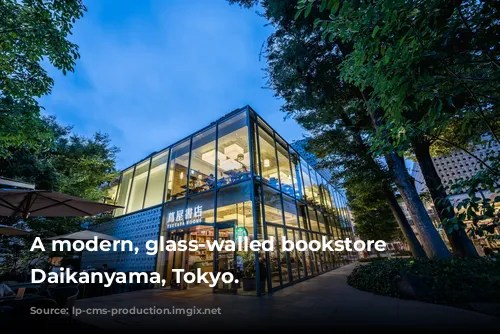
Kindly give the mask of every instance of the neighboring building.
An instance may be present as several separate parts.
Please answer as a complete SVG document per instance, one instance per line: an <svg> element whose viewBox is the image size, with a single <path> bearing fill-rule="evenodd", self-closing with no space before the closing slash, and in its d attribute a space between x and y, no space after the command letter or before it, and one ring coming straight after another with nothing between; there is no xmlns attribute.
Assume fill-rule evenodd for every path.
<svg viewBox="0 0 500 334"><path fill-rule="evenodd" d="M468 179L484 168L480 162L469 154L463 151L454 150L449 155L437 156L432 159L435 167L443 185L450 186L462 179L463 180ZM500 153L500 147L497 142L492 142L491 145L476 145L468 150L473 154L483 160L488 156L494 155ZM427 193L428 192L423 175L418 163L414 163L413 169L411 174L415 181L415 186L419 194ZM439 219L434 205L429 202L425 203L429 214L441 235L450 248L445 231L439 228ZM487 246L491 248L500 249L500 242L496 241L490 242L485 238L473 238L474 242L481 254L482 250L477 246ZM455 205L469 196L465 193L450 195L450 201ZM499 194L498 191L493 193L485 190L481 194L492 199ZM489 141L490 136L484 136L483 141ZM496 234L500 235L500 229L497 228Z"/></svg>
<svg viewBox="0 0 500 334"><path fill-rule="evenodd" d="M108 202L125 207L114 211L115 220L94 227L97 231L133 241L138 246L149 240L197 240L202 243L207 240L223 240L242 233L252 239L264 240L273 236L278 240L283 236L296 240L320 240L322 236L338 238L352 237L351 223L346 204L324 177L313 169L310 164L248 106L234 111L199 131L161 151L157 152L121 172L120 182L110 188ZM282 252L260 253L265 265L258 265L259 254L241 252L221 252L214 254L207 250L192 252L162 252L156 257L146 255L145 250L136 255L131 253L84 253L83 267L90 265L99 266L104 263L120 271L158 271L167 282L172 282L172 269L194 270L199 268L204 272L231 272L243 278L243 284L226 285L221 283L212 291L260 295L312 277L337 267L352 255L326 252Z"/></svg>
<svg viewBox="0 0 500 334"><path fill-rule="evenodd" d="M448 155L439 156L432 158L434 165L441 180L445 186L450 186L461 179L467 179L473 176L480 170L484 168L482 164L476 159L464 151L458 150L454 150ZM493 154L500 154L500 146L495 141L490 145L476 145L469 149L472 154L482 159ZM414 177L417 182L416 185L419 192L426 192L425 182L417 162L415 165ZM491 138L484 136L482 140L487 141Z"/></svg>

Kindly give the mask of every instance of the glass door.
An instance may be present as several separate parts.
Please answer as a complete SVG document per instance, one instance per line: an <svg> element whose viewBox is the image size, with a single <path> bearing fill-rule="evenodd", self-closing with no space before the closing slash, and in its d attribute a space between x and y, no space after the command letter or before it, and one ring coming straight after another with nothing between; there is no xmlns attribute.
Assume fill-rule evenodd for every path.
<svg viewBox="0 0 500 334"><path fill-rule="evenodd" d="M214 258L214 270L218 273L224 274L226 272L232 273L235 277L239 277L238 274L236 251L227 251L223 250L221 251L215 251ZM221 245L224 240L234 240L235 224L233 223L221 223L219 224L215 224L215 234L217 242ZM219 280L217 285L214 289L214 292L236 293L238 284L232 283L225 283Z"/></svg>
<svg viewBox="0 0 500 334"><path fill-rule="evenodd" d="M183 281L181 278L181 283L176 283L175 277L172 273L172 269L187 269L187 252L178 251L174 251L170 253L169 262L167 266L168 272L167 278L170 282L171 288L180 289L185 289L186 285L182 283ZM174 240L177 244L177 242L186 238L187 233L183 232L171 232L168 240Z"/></svg>

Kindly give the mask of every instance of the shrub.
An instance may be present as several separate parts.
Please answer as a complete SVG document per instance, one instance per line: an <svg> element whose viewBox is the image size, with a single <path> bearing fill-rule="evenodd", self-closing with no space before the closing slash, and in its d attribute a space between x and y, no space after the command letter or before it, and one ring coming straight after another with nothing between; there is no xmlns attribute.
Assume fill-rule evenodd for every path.
<svg viewBox="0 0 500 334"><path fill-rule="evenodd" d="M384 258L380 257L376 257L372 258L361 258L357 261L365 263L366 262L370 262L384 260Z"/></svg>
<svg viewBox="0 0 500 334"><path fill-rule="evenodd" d="M358 289L382 295L398 297L403 297L397 285L398 278L404 275L416 276L428 287L433 301L440 303L450 303L480 301L500 301L500 262L488 260L484 258L472 259L422 260L418 260L410 258L397 258L395 259L385 259L381 261L374 261L366 265L356 267L348 278L348 284Z"/></svg>

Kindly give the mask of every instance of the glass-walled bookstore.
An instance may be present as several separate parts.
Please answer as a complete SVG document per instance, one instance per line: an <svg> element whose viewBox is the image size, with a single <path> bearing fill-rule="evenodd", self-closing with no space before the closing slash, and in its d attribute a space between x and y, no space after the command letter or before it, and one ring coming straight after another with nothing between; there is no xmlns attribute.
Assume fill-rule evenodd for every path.
<svg viewBox="0 0 500 334"><path fill-rule="evenodd" d="M123 207L114 211L114 216L118 217L161 206L162 212L160 236L168 240L197 240L200 247L196 252L162 252L157 256L156 269L169 283L173 278L172 269L183 269L187 271L230 272L238 278L239 282L228 285L221 282L213 291L260 295L328 271L348 261L353 254L342 253L295 251L281 253L279 243L283 235L292 240L321 240L323 235L336 239L353 238L349 212L344 197L334 190L325 177L313 169L298 153L248 106L234 111L189 137L147 158L122 172L117 184L110 187L107 201ZM207 241L231 239L235 240L239 236L246 236L251 240L269 240L272 236L276 243L274 252L212 252L205 247ZM172 288L207 288L194 286L176 286Z"/></svg>

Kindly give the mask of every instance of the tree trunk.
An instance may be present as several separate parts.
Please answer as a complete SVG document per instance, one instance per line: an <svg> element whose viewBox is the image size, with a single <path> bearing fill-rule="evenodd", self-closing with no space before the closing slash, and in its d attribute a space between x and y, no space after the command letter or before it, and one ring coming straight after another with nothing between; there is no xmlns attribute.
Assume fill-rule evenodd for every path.
<svg viewBox="0 0 500 334"><path fill-rule="evenodd" d="M455 217L455 212L453 207L447 196L446 190L438 174L434 165L429 151L430 147L429 143L420 138L413 141L413 149L421 170L427 187L431 196L439 218L442 222L445 218L451 219ZM462 257L477 257L478 254L472 242L463 228L458 230L453 230L452 234L447 235L451 246L455 254Z"/></svg>
<svg viewBox="0 0 500 334"><path fill-rule="evenodd" d="M385 159L397 187L408 209L417 230L421 238L422 245L428 257L437 259L450 258L451 254L433 224L431 219L428 214L426 209L421 200L400 157L394 151L385 155ZM376 112L371 114L372 119L375 129L379 129L381 122L380 116Z"/></svg>
<svg viewBox="0 0 500 334"><path fill-rule="evenodd" d="M389 187L385 186L384 191L386 197L386 201L392 212L406 240L413 257L422 259L427 258L426 254L423 248L418 240L405 215L403 211L399 205L395 196L393 192Z"/></svg>
<svg viewBox="0 0 500 334"><path fill-rule="evenodd" d="M406 240L412 254L416 258L425 258L427 257L423 248L418 240L405 215L398 203L394 195L391 184L387 181L382 181L382 185L386 201L392 212L394 217ZM386 173L384 172L372 157L366 144L361 135L360 129L356 127L347 114L342 114L342 119L345 125L351 130L354 139L359 146L359 150L363 153L359 157L365 157L367 165L371 167L375 171L379 172L381 175Z"/></svg>

